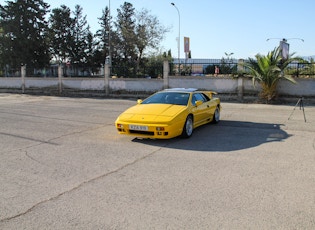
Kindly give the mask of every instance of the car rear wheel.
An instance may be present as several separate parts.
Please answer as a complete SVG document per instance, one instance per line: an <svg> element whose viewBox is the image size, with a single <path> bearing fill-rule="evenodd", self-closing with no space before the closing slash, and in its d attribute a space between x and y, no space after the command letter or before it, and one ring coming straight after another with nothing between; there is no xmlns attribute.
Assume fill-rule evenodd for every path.
<svg viewBox="0 0 315 230"><path fill-rule="evenodd" d="M193 119L191 115L189 115L186 120L184 126L182 134L182 137L188 138L192 135L193 131Z"/></svg>
<svg viewBox="0 0 315 230"><path fill-rule="evenodd" d="M212 123L216 123L215 124L219 122L220 120L220 112L219 107L216 107L215 111L213 116Z"/></svg>

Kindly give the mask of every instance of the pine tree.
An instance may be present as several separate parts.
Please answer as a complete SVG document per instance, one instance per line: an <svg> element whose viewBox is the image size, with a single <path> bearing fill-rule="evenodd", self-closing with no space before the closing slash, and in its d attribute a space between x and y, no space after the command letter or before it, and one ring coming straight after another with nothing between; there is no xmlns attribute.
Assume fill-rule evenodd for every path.
<svg viewBox="0 0 315 230"><path fill-rule="evenodd" d="M0 44L1 52L0 50L1 59L4 60L5 64L15 68L21 65L21 64L36 67L42 67L48 64L50 59L49 52L49 47L47 43L47 21L45 20L45 16L48 11L49 5L41 0L18 0L14 1L6 1L7 5L0 6L0 27L3 31L2 35L0 38Z"/></svg>
<svg viewBox="0 0 315 230"><path fill-rule="evenodd" d="M135 29L136 24L135 23L135 9L131 3L125 2L121 7L121 9L117 9L118 14L117 15L117 19L116 23L115 23L118 35L122 57L126 60L136 60L136 53L135 48L136 50L135 42L136 38Z"/></svg>
<svg viewBox="0 0 315 230"><path fill-rule="evenodd" d="M85 52L88 48L88 43L87 39L90 32L89 26L87 23L86 16L87 15L83 16L83 9L80 5L76 5L73 13L74 15L74 24L73 33L74 43L72 47L71 58L72 63L79 64L86 63L87 59L87 56Z"/></svg>
<svg viewBox="0 0 315 230"><path fill-rule="evenodd" d="M111 38L113 35L112 26L111 28L110 21L111 19L109 9L107 6L102 12L102 17L98 18L101 29L97 30L96 35L95 33L96 40L95 44L96 48L96 52L98 55L98 61L100 65L104 63L106 58L108 59L111 54L110 55L111 43Z"/></svg>
<svg viewBox="0 0 315 230"><path fill-rule="evenodd" d="M73 33L72 30L74 26L74 21L71 17L71 9L64 5L61 5L60 8L53 9L49 19L49 34L50 46L51 52L55 60L59 63L64 63L70 60L71 49L74 43Z"/></svg>

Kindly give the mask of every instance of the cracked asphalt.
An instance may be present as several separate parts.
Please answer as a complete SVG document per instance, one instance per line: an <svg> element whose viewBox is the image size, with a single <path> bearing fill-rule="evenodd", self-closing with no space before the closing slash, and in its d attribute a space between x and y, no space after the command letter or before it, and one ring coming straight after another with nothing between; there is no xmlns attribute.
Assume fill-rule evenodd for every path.
<svg viewBox="0 0 315 230"><path fill-rule="evenodd" d="M190 139L152 140L134 138L117 134L114 125L115 119L122 111L136 103L134 100L78 98L69 98L12 94L0 94L0 229L315 229L315 107L304 103L306 122L304 120L303 111L293 105L266 105L258 104L222 103L221 122L216 125L206 125L195 130L193 135Z"/></svg>

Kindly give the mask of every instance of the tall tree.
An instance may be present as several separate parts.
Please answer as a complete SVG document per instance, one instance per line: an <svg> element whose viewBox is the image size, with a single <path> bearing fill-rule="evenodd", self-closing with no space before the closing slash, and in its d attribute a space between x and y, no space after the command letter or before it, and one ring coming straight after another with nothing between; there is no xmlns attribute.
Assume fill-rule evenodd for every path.
<svg viewBox="0 0 315 230"><path fill-rule="evenodd" d="M74 22L73 33L74 43L72 47L71 58L72 62L80 64L81 63L86 63L87 58L86 51L88 48L88 42L87 40L90 33L90 29L88 24L87 23L86 16L87 15L83 16L83 9L80 5L76 5L73 13L74 15Z"/></svg>
<svg viewBox="0 0 315 230"><path fill-rule="evenodd" d="M93 55L94 53L94 38L92 32L90 32L87 34L86 41L86 47L84 52L86 53L86 64L90 66L91 67L93 67L94 63Z"/></svg>
<svg viewBox="0 0 315 230"><path fill-rule="evenodd" d="M117 9L118 15L117 13L116 29L118 35L121 52L122 57L126 60L124 61L130 60L128 61L136 60L137 55L136 54L136 47L135 43L136 37L135 30L136 24L135 13L135 9L131 3L125 2L124 3L121 7L121 9Z"/></svg>
<svg viewBox="0 0 315 230"><path fill-rule="evenodd" d="M0 5L0 28L2 28L3 32L2 36L0 36L0 44L2 59L3 60L12 67L17 67L22 64L26 64L30 66L38 67L43 66L48 64L50 59L49 52L49 48L47 42L47 22L45 19L46 14L48 11L49 5L41 0L17 0L13 1L6 1L7 5Z"/></svg>
<svg viewBox="0 0 315 230"><path fill-rule="evenodd" d="M95 54L97 54L99 65L104 64L106 58L108 59L110 55L111 44L111 38L113 34L112 28L110 23L111 19L111 18L108 6L102 12L102 17L98 18L101 28L96 32L95 36L96 40L95 45Z"/></svg>
<svg viewBox="0 0 315 230"><path fill-rule="evenodd" d="M151 50L153 49L154 50L158 48L160 43L164 37L165 33L169 31L170 30L161 25L159 21L156 16L150 15L149 11L146 9L142 9L141 11L137 13L136 17L135 38L135 43L137 50L137 68L139 68L140 62L143 56L145 51Z"/></svg>
<svg viewBox="0 0 315 230"><path fill-rule="evenodd" d="M58 63L63 63L67 62L70 58L71 49L74 43L74 39L72 35L74 33L72 32L74 25L74 21L71 17L71 9L64 5L61 5L60 8L53 9L49 19L50 45L51 52L54 57L55 61L60 62Z"/></svg>
<svg viewBox="0 0 315 230"><path fill-rule="evenodd" d="M0 67L4 67L6 63L6 59L5 61L3 53L5 52L5 50L4 44L6 44L5 40L6 41L3 30L0 26ZM1 69L0 71L1 73Z"/></svg>

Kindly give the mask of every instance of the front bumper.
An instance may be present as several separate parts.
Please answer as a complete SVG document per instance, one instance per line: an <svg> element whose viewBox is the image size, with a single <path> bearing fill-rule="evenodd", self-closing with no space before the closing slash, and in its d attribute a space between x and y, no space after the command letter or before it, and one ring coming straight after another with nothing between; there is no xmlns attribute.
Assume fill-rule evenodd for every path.
<svg viewBox="0 0 315 230"><path fill-rule="evenodd" d="M119 121L115 123L116 128L119 134L129 135L139 137L157 139L168 139L181 135L183 128L183 124L179 123L168 125L170 124L132 124L124 122L119 122Z"/></svg>

